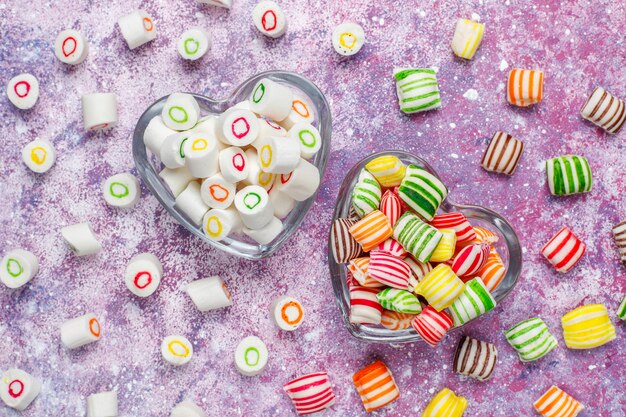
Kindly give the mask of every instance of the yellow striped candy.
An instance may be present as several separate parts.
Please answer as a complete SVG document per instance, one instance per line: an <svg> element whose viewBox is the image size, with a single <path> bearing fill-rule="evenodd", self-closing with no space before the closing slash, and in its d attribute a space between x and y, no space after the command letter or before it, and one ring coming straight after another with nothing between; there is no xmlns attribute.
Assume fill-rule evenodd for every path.
<svg viewBox="0 0 626 417"><path fill-rule="evenodd" d="M458 56L465 59L472 59L483 38L484 24L479 23L466 19L458 19L451 44L452 51Z"/></svg>
<svg viewBox="0 0 626 417"><path fill-rule="evenodd" d="M449 266L445 264L439 264L423 278L415 288L415 293L423 296L427 300L429 304L439 312L452 305L455 300L464 292L465 285L461 279L459 279Z"/></svg>
<svg viewBox="0 0 626 417"><path fill-rule="evenodd" d="M398 157L391 155L385 155L376 158L367 163L365 167L376 179L383 187L392 187L400 185L401 181L405 177L406 167L402 161Z"/></svg>
<svg viewBox="0 0 626 417"><path fill-rule="evenodd" d="M443 236L435 250L431 256L430 262L444 262L452 258L454 254L457 240L456 231L452 229L439 229Z"/></svg>
<svg viewBox="0 0 626 417"><path fill-rule="evenodd" d="M448 388L444 388L433 398L421 416L424 417L461 417L467 407L467 401L464 397L458 396Z"/></svg>
<svg viewBox="0 0 626 417"><path fill-rule="evenodd" d="M562 317L562 325L565 342L568 348L573 349L589 349L601 346L611 341L616 338L615 328L611 322L606 307L602 304L591 304L579 307L568 313Z"/></svg>

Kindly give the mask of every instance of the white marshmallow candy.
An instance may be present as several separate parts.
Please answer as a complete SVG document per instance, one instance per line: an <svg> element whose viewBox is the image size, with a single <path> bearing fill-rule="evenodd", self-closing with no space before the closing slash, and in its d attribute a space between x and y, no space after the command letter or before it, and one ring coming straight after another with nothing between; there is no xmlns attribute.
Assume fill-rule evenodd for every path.
<svg viewBox="0 0 626 417"><path fill-rule="evenodd" d="M196 0L200 3L206 4L210 5L224 8L229 9L232 7L232 0Z"/></svg>
<svg viewBox="0 0 626 417"><path fill-rule="evenodd" d="M150 253L142 253L134 256L129 262L125 271L125 283L130 292L139 297L147 297L153 294L157 289L161 280L163 272L163 268L161 263L156 256Z"/></svg>
<svg viewBox="0 0 626 417"><path fill-rule="evenodd" d="M160 149L160 154L159 156L161 161L167 168L174 169L182 167L185 165L185 157L184 146L187 141L189 136L188 132L178 132L165 138Z"/></svg>
<svg viewBox="0 0 626 417"><path fill-rule="evenodd" d="M117 100L114 93L93 93L91 94L86 94L82 96L82 104L84 128L87 130L97 130L106 129L115 126L118 120L117 107Z"/></svg>
<svg viewBox="0 0 626 417"><path fill-rule="evenodd" d="M186 167L182 167L176 169L164 168L159 174L159 175L171 192L175 198L179 196L187 187L188 185L194 178Z"/></svg>
<svg viewBox="0 0 626 417"><path fill-rule="evenodd" d="M266 139L266 142L259 148L258 153L261 169L265 172L277 174L284 174L292 172L298 165L301 160L301 149L300 142L289 137L270 137Z"/></svg>
<svg viewBox="0 0 626 417"><path fill-rule="evenodd" d="M332 41L333 47L337 53L343 56L352 56L359 52L365 43L365 34L363 28L358 24L350 22L345 22L335 27L332 33Z"/></svg>
<svg viewBox="0 0 626 417"><path fill-rule="evenodd" d="M188 284L186 289L187 293L192 300L197 309L202 312L206 312L212 310L227 307L232 305L231 296L225 283L220 277L216 276L211 277L194 281Z"/></svg>
<svg viewBox="0 0 626 417"><path fill-rule="evenodd" d="M259 133L258 137L251 145L257 150L264 145L269 137L287 137L287 131L283 127L272 121L268 119L264 118L259 118Z"/></svg>
<svg viewBox="0 0 626 417"><path fill-rule="evenodd" d="M246 155L242 149L237 147L229 147L221 151L220 151L218 159L220 172L226 181L235 184L247 178L249 170L248 159Z"/></svg>
<svg viewBox="0 0 626 417"><path fill-rule="evenodd" d="M99 322L94 314L89 313L82 316L64 322L61 327L61 340L64 346L69 349L75 349L96 341L100 340L101 334L101 330Z"/></svg>
<svg viewBox="0 0 626 417"><path fill-rule="evenodd" d="M269 191L273 186L275 179L275 174L264 172L260 166L257 152L253 149L247 149L245 152L249 169L247 178L243 180L243 184L248 185L257 185Z"/></svg>
<svg viewBox="0 0 626 417"><path fill-rule="evenodd" d="M157 115L150 120L144 132L144 144L152 153L160 158L160 151L164 142L167 137L176 133L175 131L165 126L161 117Z"/></svg>
<svg viewBox="0 0 626 417"><path fill-rule="evenodd" d="M210 208L219 209L225 209L231 206L236 193L236 188L234 184L227 181L224 178L221 174L216 174L204 180L201 185L201 196L203 200Z"/></svg>
<svg viewBox="0 0 626 417"><path fill-rule="evenodd" d="M200 28L193 28L184 32L180 37L177 44L178 51L182 58L188 60L197 60L204 56L211 47L211 41L207 32Z"/></svg>
<svg viewBox="0 0 626 417"><path fill-rule="evenodd" d="M186 214L189 219L196 225L200 225L204 215L210 209L203 200L201 196L200 185L197 181L193 181L188 184L187 188L176 197L175 202L175 206L181 211Z"/></svg>
<svg viewBox="0 0 626 417"><path fill-rule="evenodd" d="M244 109L230 108L220 115L217 120L215 126L215 135L221 142L228 145L244 147L252 143L257 139L259 132L259 121L252 111Z"/></svg>
<svg viewBox="0 0 626 417"><path fill-rule="evenodd" d="M64 227L61 230L62 237L69 248L76 256L86 256L98 253L103 248L97 239L89 223L85 222Z"/></svg>
<svg viewBox="0 0 626 417"><path fill-rule="evenodd" d="M89 45L87 39L79 32L73 29L69 29L61 32L58 35L55 42L55 55L62 63L72 65L77 65L83 62L87 57L89 50Z"/></svg>
<svg viewBox="0 0 626 417"><path fill-rule="evenodd" d="M186 400L175 406L171 413L169 417L206 417L205 412L201 408L191 401Z"/></svg>
<svg viewBox="0 0 626 417"><path fill-rule="evenodd" d="M37 78L28 73L23 73L12 78L7 85L7 97L16 108L26 110L32 108L37 102L39 95L39 84Z"/></svg>
<svg viewBox="0 0 626 417"><path fill-rule="evenodd" d="M265 0L257 4L252 11L252 16L254 24L261 33L272 38L277 38L283 35L287 29L287 21L284 14L278 5L273 1Z"/></svg>
<svg viewBox="0 0 626 417"><path fill-rule="evenodd" d="M191 359L193 355L193 347L191 343L187 338L177 335L166 336L161 345L161 352L164 360L170 364L176 366L181 366L187 364Z"/></svg>
<svg viewBox="0 0 626 417"><path fill-rule="evenodd" d="M87 397L87 417L118 417L118 400L116 391L107 391L94 394Z"/></svg>
<svg viewBox="0 0 626 417"><path fill-rule="evenodd" d="M287 331L292 331L297 329L303 321L304 317L304 309L299 301L292 297L286 295L278 298L273 301L270 308L271 316L275 324L281 329Z"/></svg>
<svg viewBox="0 0 626 417"><path fill-rule="evenodd" d="M296 203L294 199L278 189L276 186L269 194L269 198L272 205L274 209L274 215L280 219L284 219L294 208ZM278 176L277 180L280 181L280 176Z"/></svg>
<svg viewBox="0 0 626 417"><path fill-rule="evenodd" d="M38 260L32 252L22 249L15 249L6 253L0 262L0 281L9 288L13 289L21 287L30 281L39 271L39 265Z"/></svg>
<svg viewBox="0 0 626 417"><path fill-rule="evenodd" d="M29 169L36 173L45 173L53 166L56 160L56 151L52 143L46 140L36 139L26 145L22 150L22 160Z"/></svg>
<svg viewBox="0 0 626 417"><path fill-rule="evenodd" d="M9 407L19 411L25 410L36 398L39 394L41 389L41 385L39 381L28 373L20 369L12 368L0 376L0 397L5 404Z"/></svg>
<svg viewBox="0 0 626 417"><path fill-rule="evenodd" d="M118 20L118 25L123 36L128 46L131 50L136 48L155 39L157 35L156 28L152 19L144 10L136 10L129 14L122 17Z"/></svg>
<svg viewBox="0 0 626 417"><path fill-rule="evenodd" d="M240 373L245 376L255 376L259 374L263 371L267 364L269 353L265 343L259 338L255 336L249 336L240 341L235 351L235 366Z"/></svg>
<svg viewBox="0 0 626 417"><path fill-rule="evenodd" d="M136 205L140 198L140 186L139 181L136 177L129 173L120 173L107 178L103 185L103 193L105 201L109 206L126 209L132 208Z"/></svg>
<svg viewBox="0 0 626 417"><path fill-rule="evenodd" d="M267 225L274 217L274 211L267 192L264 188L254 185L245 187L236 193L235 200L235 206L238 211L245 226L250 229L260 229Z"/></svg>
<svg viewBox="0 0 626 417"><path fill-rule="evenodd" d="M285 119L280 122L280 125L287 130L291 129L295 124L304 123L312 124L315 120L315 116L313 111L313 107L309 100L303 97L295 94L292 104L290 113Z"/></svg>
<svg viewBox="0 0 626 417"><path fill-rule="evenodd" d="M318 188L320 183L320 177L318 168L305 160L302 159L294 171L288 174L281 175L277 182L277 190L286 194L297 201L303 201L314 195Z"/></svg>
<svg viewBox="0 0 626 417"><path fill-rule="evenodd" d="M193 95L185 93L171 93L167 99L162 110L161 117L164 123L167 127L176 131L184 131L193 128L200 119L200 110L199 105Z"/></svg>
<svg viewBox="0 0 626 417"><path fill-rule="evenodd" d="M215 136L215 125L219 116L212 115L208 115L200 118L197 123L190 131L190 133L202 133L206 135L210 135Z"/></svg>
<svg viewBox="0 0 626 417"><path fill-rule="evenodd" d="M246 227L243 228L243 233L251 238L261 245L266 245L273 241L280 233L283 229L283 225L280 219L276 217L272 217L268 224L259 229L250 229Z"/></svg>
<svg viewBox="0 0 626 417"><path fill-rule="evenodd" d="M308 123L300 123L293 125L289 132L289 137L299 142L300 145L301 157L305 159L310 159L318 152L321 147L321 135L317 128Z"/></svg>
<svg viewBox="0 0 626 417"><path fill-rule="evenodd" d="M203 231L209 238L215 241L220 241L234 233L239 233L242 229L242 223L238 212L233 206L226 209L210 209L205 215L203 219Z"/></svg>
<svg viewBox="0 0 626 417"><path fill-rule="evenodd" d="M219 170L219 154L220 150L218 146L218 141L210 134L201 132L190 134L183 146L184 157L186 165L192 175L197 178L207 178L216 174Z"/></svg>
<svg viewBox="0 0 626 417"><path fill-rule="evenodd" d="M276 122L280 122L287 118L291 112L294 95L291 89L284 85L264 77L255 86L252 91L250 98L250 107L252 111L268 118Z"/></svg>

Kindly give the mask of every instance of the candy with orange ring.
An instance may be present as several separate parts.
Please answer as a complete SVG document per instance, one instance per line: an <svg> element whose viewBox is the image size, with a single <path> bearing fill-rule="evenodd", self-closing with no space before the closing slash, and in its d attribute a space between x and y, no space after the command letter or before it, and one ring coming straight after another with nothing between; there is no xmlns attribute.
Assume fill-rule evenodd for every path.
<svg viewBox="0 0 626 417"><path fill-rule="evenodd" d="M139 297L147 297L153 294L157 289L161 280L163 272L162 264L156 256L150 253L141 253L134 256L129 262L125 271L125 283L130 292Z"/></svg>
<svg viewBox="0 0 626 417"><path fill-rule="evenodd" d="M120 18L117 23L124 38L128 46L131 50L155 39L157 35L157 32L152 18L143 10L137 10Z"/></svg>
<svg viewBox="0 0 626 417"><path fill-rule="evenodd" d="M38 380L28 373L20 369L15 368L11 368L0 376L0 399L9 407L19 411L25 410L36 398L39 394L41 389L41 384Z"/></svg>
<svg viewBox="0 0 626 417"><path fill-rule="evenodd" d="M12 104L19 109L24 110L32 108L37 102L39 95L39 83L36 77L28 73L22 73L10 79L7 85L7 97Z"/></svg>
<svg viewBox="0 0 626 417"><path fill-rule="evenodd" d="M362 247L365 252L368 252L393 235L393 231L389 222L389 220L380 210L375 210L350 227L349 231L355 239Z"/></svg>
<svg viewBox="0 0 626 417"><path fill-rule="evenodd" d="M297 329L302 324L304 317L304 310L300 302L296 299L290 296L285 295L278 298L273 301L270 309L272 318L275 324L281 329L287 331L292 331Z"/></svg>
<svg viewBox="0 0 626 417"><path fill-rule="evenodd" d="M239 233L242 229L242 221L234 205L226 209L211 209L203 216L202 226L204 233L211 239L215 241L220 241L234 233Z"/></svg>
<svg viewBox="0 0 626 417"><path fill-rule="evenodd" d="M529 106L537 103L541 101L543 97L543 72L538 70L518 69L511 69L509 74L507 88L507 99L510 104L523 107Z"/></svg>
<svg viewBox="0 0 626 417"><path fill-rule="evenodd" d="M311 124L315 121L315 116L313 112L313 107L307 98L302 97L304 96L295 95L291 107L291 111L287 117L279 123L285 129L289 130L296 124L302 123Z"/></svg>
<svg viewBox="0 0 626 417"><path fill-rule="evenodd" d="M86 38L79 32L73 29L70 29L60 32L55 41L55 56L63 63L71 65L76 65L82 63L87 57L89 49L89 45Z"/></svg>
<svg viewBox="0 0 626 417"><path fill-rule="evenodd" d="M365 43L365 34L363 28L358 24L350 22L345 22L335 27L332 33L332 41L333 47L337 53L343 56L352 56L359 52Z"/></svg>
<svg viewBox="0 0 626 417"><path fill-rule="evenodd" d="M82 316L64 322L61 327L61 339L64 346L69 349L74 349L99 340L101 336L101 331L100 324L96 316L91 313L89 313Z"/></svg>
<svg viewBox="0 0 626 417"><path fill-rule="evenodd" d="M252 18L255 25L260 32L265 35L272 38L277 38L283 35L287 29L287 20L281 8L274 1L266 0L257 4L252 11Z"/></svg>
<svg viewBox="0 0 626 417"><path fill-rule="evenodd" d="M374 411L387 405L399 398L400 392L390 371L382 361L376 361L354 374L352 378L362 402L365 408L366 412Z"/></svg>
<svg viewBox="0 0 626 417"><path fill-rule="evenodd" d="M182 147L184 154L184 161L191 174L197 178L209 178L219 172L219 155L221 147L216 139L212 135L202 132L189 134Z"/></svg>
<svg viewBox="0 0 626 417"><path fill-rule="evenodd" d="M185 337L178 335L172 335L165 337L161 345L161 353L164 360L172 365L178 366L183 365L189 362L193 355L193 347L190 341Z"/></svg>
<svg viewBox="0 0 626 417"><path fill-rule="evenodd" d="M213 276L207 278L194 281L188 284L186 290L187 293L199 311L203 312L226 307L232 305L232 301L230 293L224 281L218 276Z"/></svg>
<svg viewBox="0 0 626 417"><path fill-rule="evenodd" d="M26 145L22 150L22 160L29 169L36 173L45 173L53 166L56 160L56 151L52 143L46 140L36 139Z"/></svg>
<svg viewBox="0 0 626 417"><path fill-rule="evenodd" d="M234 200L236 189L235 185L225 180L221 174L216 174L204 180L201 185L201 195L202 199L210 208L221 209L225 209L231 206Z"/></svg>

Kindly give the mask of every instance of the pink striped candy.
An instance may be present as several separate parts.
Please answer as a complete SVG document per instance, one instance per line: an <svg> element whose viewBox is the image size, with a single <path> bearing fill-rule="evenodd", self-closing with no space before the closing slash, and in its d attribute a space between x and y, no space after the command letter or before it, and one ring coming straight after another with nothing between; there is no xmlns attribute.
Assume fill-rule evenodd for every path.
<svg viewBox="0 0 626 417"><path fill-rule="evenodd" d="M586 245L574 235L568 227L564 226L542 249L541 251L544 256L555 268L559 272L565 273L571 270L584 254L586 250Z"/></svg>
<svg viewBox="0 0 626 417"><path fill-rule="evenodd" d="M431 271L434 267L429 263L423 263L416 260L410 256L405 259L406 263L410 266L413 276L417 281L421 281L427 273Z"/></svg>
<svg viewBox="0 0 626 417"><path fill-rule="evenodd" d="M484 266L487 261L490 251L490 245L486 243L476 244L470 245L464 248L455 256L451 266L452 270L460 277L473 276Z"/></svg>
<svg viewBox="0 0 626 417"><path fill-rule="evenodd" d="M457 238L457 244L464 245L462 244L470 242L477 237L473 227L462 213L455 213L449 213L437 215L434 217L430 224L437 229L451 229L455 230Z"/></svg>
<svg viewBox="0 0 626 417"><path fill-rule="evenodd" d="M349 289L350 288L354 286L358 286L360 285L356 279L355 280L354 276L350 270L346 270L346 281Z"/></svg>
<svg viewBox="0 0 626 417"><path fill-rule="evenodd" d="M444 310L437 312L432 306L428 305L423 309L421 313L417 315L413 321L412 326L422 338L422 339L433 347L437 345L445 335L453 326L453 318Z"/></svg>
<svg viewBox="0 0 626 417"><path fill-rule="evenodd" d="M370 262L368 272L372 278L390 287L407 290L408 286L409 278L411 274L411 268L406 262L386 252L378 251L372 251L370 254Z"/></svg>
<svg viewBox="0 0 626 417"><path fill-rule="evenodd" d="M376 288L370 288L355 286L350 288L350 322L356 324L380 324L381 322L383 308L379 303L376 296L381 290Z"/></svg>
<svg viewBox="0 0 626 417"><path fill-rule="evenodd" d="M407 256L407 252L401 244L392 238L390 238L383 242L384 243L379 244L376 250L387 253L396 257L403 259Z"/></svg>
<svg viewBox="0 0 626 417"><path fill-rule="evenodd" d="M379 210L382 211L389 220L392 228L402 213L401 201L397 194L394 194L391 190L387 190L383 195L381 199L380 206Z"/></svg>
<svg viewBox="0 0 626 417"><path fill-rule="evenodd" d="M299 415L304 415L314 413L328 408L334 404L336 398L333 392L327 372L318 372L302 376L284 384L283 388L291 400Z"/></svg>
<svg viewBox="0 0 626 417"><path fill-rule="evenodd" d="M358 282L360 286L378 288L379 288L385 285L380 282L372 278L369 273L370 257L360 257L350 261L348 266L348 270L353 274L354 279Z"/></svg>

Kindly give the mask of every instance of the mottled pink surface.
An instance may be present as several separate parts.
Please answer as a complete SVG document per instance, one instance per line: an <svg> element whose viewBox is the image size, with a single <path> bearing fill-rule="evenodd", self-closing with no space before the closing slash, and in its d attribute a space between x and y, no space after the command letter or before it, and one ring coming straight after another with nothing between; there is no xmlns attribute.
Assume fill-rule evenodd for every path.
<svg viewBox="0 0 626 417"><path fill-rule="evenodd" d="M262 37L251 24L252 1L235 0L231 11L196 4L193 0L155 0L123 2L77 0L35 1L13 0L0 3L0 76L3 86L14 74L30 71L40 79L41 97L32 111L16 111L4 97L0 104L0 254L14 247L27 247L39 257L42 271L23 290L0 289L0 369L17 366L37 376L43 383L41 396L22 414L0 407L0 416L85 416L85 396L101 390L118 389L121 416L145 417L166 416L175 404L188 397L202 406L209 416L295 416L281 385L304 372L328 370L338 401L325 415L344 417L365 415L350 378L352 373L379 357L391 368L402 393L398 402L372 415L401 417L418 416L435 392L446 386L469 399L468 416L531 416L533 401L556 383L587 406L581 416L626 416L626 327L613 314L626 288L626 280L610 235L611 226L626 217L625 131L611 138L577 114L588 93L598 84L624 99L626 8L623 1L461 1L283 1L290 31L275 42ZM397 347L360 343L345 330L332 294L326 259L327 228L342 175L355 161L373 152L393 148L409 150L427 159L443 177L455 201L485 205L504 214L518 231L523 246L525 266L516 290L487 317L467 326L466 333L496 343L501 356L493 379L485 383L461 379L450 370L453 352L461 333L456 331L434 349L420 343ZM198 241L174 222L144 188L140 204L130 213L107 208L99 190L106 176L133 169L130 134L142 110L157 98L181 89L222 97L251 74L271 69L291 70L308 76L327 94L334 117L332 153L321 191L303 226L273 258L256 263L227 256ZM559 317L576 306L593 302L606 303L617 327L618 340L591 351L570 351L564 347ZM393 66L438 66L444 107L440 110L407 118L398 109L392 77ZM549 197L543 171L544 159L569 153L587 156L596 180L591 194L564 198ZM560 347L539 362L522 365L501 332L522 319L540 315L558 338ZM505 130L527 143L519 168L512 178L488 174L478 166L486 144L495 130ZM155 296L140 301L126 290L122 277L126 263L136 252L153 251L164 263L165 277ZM541 258L540 247L565 223L588 244L588 253L572 272L561 276ZM82 129L80 95L98 91L113 91L119 96L119 126L105 133L87 134ZM541 68L545 73L545 99L529 110L506 105L504 87L509 68ZM189 281L218 273L226 279L235 301L229 309L200 314L182 290ZM102 318L103 340L71 352L60 345L59 328L63 321L90 310ZM114 22L136 5L153 15L159 34L155 42L133 51L128 50ZM272 354L267 369L260 377L241 377L233 366L233 350L240 339L252 333L263 338ZM473 61L456 60L448 48L456 18L474 16L487 24L485 39ZM279 332L270 321L268 309L271 299L286 293L302 299L307 311L306 323L295 333ZM105 247L96 257L77 258L66 249L59 234L61 226L89 220ZM90 56L81 66L67 67L53 58L53 43L58 31L70 27L81 30L90 40ZM174 47L179 33L193 25L202 25L212 34L214 45L207 58L193 64L181 62ZM369 40L359 55L344 61L330 47L332 27L348 19L362 24ZM57 164L45 175L32 174L20 161L20 148L37 137L52 140L58 152ZM176 332L193 341L195 356L187 366L175 368L164 363L158 351L162 337Z"/></svg>

